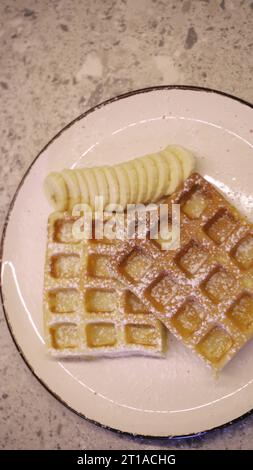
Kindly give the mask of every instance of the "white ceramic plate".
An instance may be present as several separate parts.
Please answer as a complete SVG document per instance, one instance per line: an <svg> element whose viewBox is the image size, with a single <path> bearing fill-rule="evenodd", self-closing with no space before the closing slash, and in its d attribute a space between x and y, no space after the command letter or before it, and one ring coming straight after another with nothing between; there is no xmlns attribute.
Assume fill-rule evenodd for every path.
<svg viewBox="0 0 253 470"><path fill-rule="evenodd" d="M209 90L180 87L159 87L128 94L107 102L89 111L69 125L50 142L33 163L18 189L10 210L2 243L2 298L7 320L15 341L27 363L34 373L55 396L76 412L101 424L120 431L149 436L174 436L198 433L227 423L243 415L253 408L253 341L248 343L223 371L219 379L214 379L209 370L183 346L172 339L166 359L154 359L142 357L133 357L87 361L55 361L46 356L43 338L42 288L47 217L51 209L45 199L42 189L43 180L49 171L75 166L109 164L115 163L158 150L170 143L178 143L190 148L198 155L198 171L218 187L247 215L252 218L253 198L252 182L253 166L253 110L250 105L232 97Z"/></svg>

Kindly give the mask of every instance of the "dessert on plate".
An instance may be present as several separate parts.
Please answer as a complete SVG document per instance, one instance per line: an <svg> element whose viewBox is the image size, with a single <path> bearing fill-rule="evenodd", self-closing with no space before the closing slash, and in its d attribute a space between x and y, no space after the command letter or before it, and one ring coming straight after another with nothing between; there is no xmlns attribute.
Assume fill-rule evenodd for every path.
<svg viewBox="0 0 253 470"><path fill-rule="evenodd" d="M65 357L80 356L86 358L98 356L121 356L135 354L164 357L167 347L167 338L170 333L189 348L215 371L222 369L253 335L253 227L213 186L197 173L193 173L196 160L192 152L178 145L169 145L164 150L111 167L82 168L50 173L45 180L46 194L56 211L49 215L43 298L46 345L52 355ZM169 225L172 221L172 206L176 204L180 209L180 245L170 249L164 249L159 237L152 238L148 219L145 223L145 236L140 238L135 225L132 238L122 237L111 240L105 236L96 240L93 229L90 238L76 239L73 227L78 217L78 211L94 213L97 196L102 196L102 211L106 214L122 213L123 217L129 204L148 205L162 202L167 208L166 218ZM125 221L122 232L126 232Z"/></svg>

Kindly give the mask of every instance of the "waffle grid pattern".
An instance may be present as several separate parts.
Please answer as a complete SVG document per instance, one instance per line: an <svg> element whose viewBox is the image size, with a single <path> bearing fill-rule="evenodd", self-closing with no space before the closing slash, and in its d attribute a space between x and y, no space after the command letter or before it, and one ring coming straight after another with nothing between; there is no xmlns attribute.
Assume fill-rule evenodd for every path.
<svg viewBox="0 0 253 470"><path fill-rule="evenodd" d="M148 310L154 313L176 337L196 353L210 366L215 370L221 369L242 347L253 335L253 226L243 218L233 206L209 183L195 172L185 183L183 188L168 199L169 209L174 202L181 205L181 239L180 248L176 250L163 251L155 240L130 240L123 245L111 262L111 269L114 274L128 289L142 300ZM135 266L139 267L135 273Z"/></svg>
<svg viewBox="0 0 253 470"><path fill-rule="evenodd" d="M108 269L110 258L117 251L116 243L107 243L91 241L84 241L76 242L72 236L72 224L76 219L67 213L57 212L49 216L48 227L48 240L45 269L44 288L44 323L47 348L52 355L63 357L76 356L115 356L137 354L156 356L163 356L165 351L167 342L166 331L162 323L146 310L141 302L117 280L112 278Z"/></svg>

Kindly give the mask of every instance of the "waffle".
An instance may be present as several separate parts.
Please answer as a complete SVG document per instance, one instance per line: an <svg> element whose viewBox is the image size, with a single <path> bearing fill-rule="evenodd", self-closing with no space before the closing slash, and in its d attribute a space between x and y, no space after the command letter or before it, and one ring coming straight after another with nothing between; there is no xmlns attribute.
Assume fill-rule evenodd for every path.
<svg viewBox="0 0 253 470"><path fill-rule="evenodd" d="M142 300L148 310L154 313L176 337L191 349L215 370L221 369L242 347L253 335L253 226L239 214L237 210L209 183L199 175L195 173L187 179L182 189L167 200L171 212L171 203L179 203L181 208L180 233L181 238L180 249L163 251L157 240L129 240L122 248L111 262L111 272L133 293Z"/></svg>
<svg viewBox="0 0 253 470"><path fill-rule="evenodd" d="M139 299L118 281L112 278L108 270L108 261L117 249L117 242L109 242L109 240L89 241L76 241L72 234L72 225L76 219L67 213L61 212L55 212L48 218L48 234L44 281L44 321L46 344L49 352L56 357L91 356L119 356L137 354L162 357L165 351L167 342L166 330L159 320L149 313Z"/></svg>

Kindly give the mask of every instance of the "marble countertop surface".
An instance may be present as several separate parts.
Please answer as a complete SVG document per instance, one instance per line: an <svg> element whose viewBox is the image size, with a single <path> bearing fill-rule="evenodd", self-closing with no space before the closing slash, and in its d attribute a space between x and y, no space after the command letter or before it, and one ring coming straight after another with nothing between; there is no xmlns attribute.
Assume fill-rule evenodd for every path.
<svg viewBox="0 0 253 470"><path fill-rule="evenodd" d="M84 111L104 100L124 92L153 85L170 84L182 84L202 86L219 89L253 102L253 2L246 0L101 0L19 0L15 2L1 0L0 12L0 216L2 225L11 199L22 176L34 157L56 132ZM197 438L158 441L132 438L102 429L82 419L64 407L43 388L23 362L11 338L2 311L0 311L0 448L15 449L177 449L253 449L253 415L225 429L217 430Z"/></svg>

